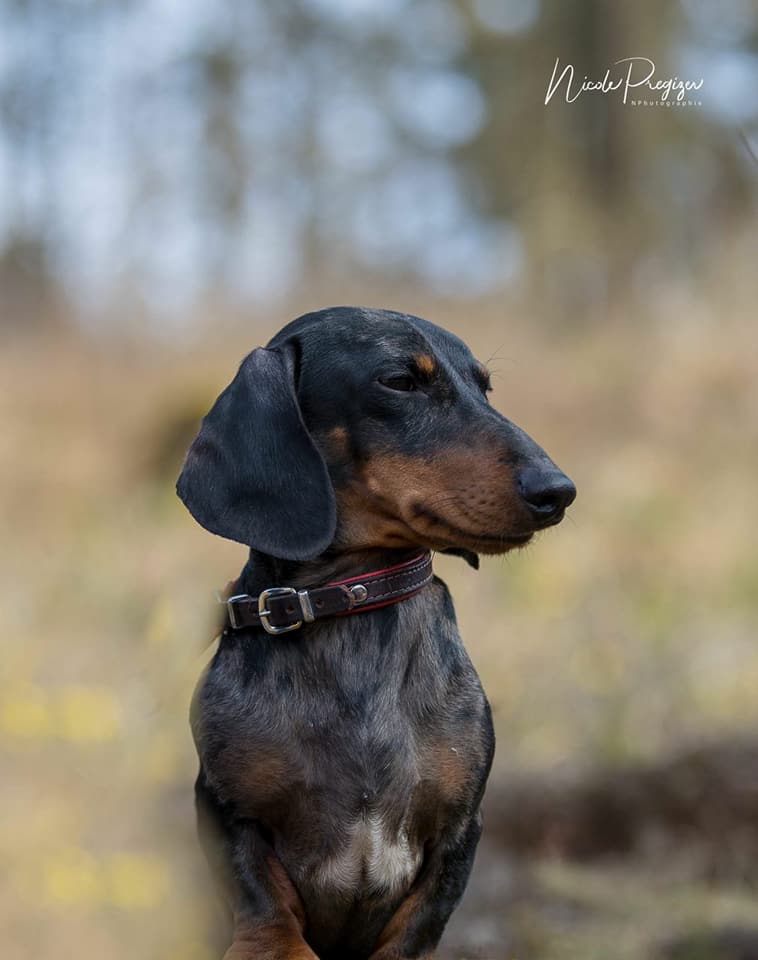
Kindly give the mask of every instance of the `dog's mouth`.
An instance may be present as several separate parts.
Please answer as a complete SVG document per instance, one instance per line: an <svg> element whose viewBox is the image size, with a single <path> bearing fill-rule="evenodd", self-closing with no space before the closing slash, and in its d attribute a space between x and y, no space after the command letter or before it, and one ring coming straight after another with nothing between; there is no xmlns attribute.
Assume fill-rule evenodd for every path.
<svg viewBox="0 0 758 960"><path fill-rule="evenodd" d="M413 503L412 510L414 518L423 522L425 526L433 529L424 531L424 536L446 547L463 547L483 553L502 553L524 546L532 539L534 532L499 534L485 533L464 528L441 516L420 503Z"/></svg>

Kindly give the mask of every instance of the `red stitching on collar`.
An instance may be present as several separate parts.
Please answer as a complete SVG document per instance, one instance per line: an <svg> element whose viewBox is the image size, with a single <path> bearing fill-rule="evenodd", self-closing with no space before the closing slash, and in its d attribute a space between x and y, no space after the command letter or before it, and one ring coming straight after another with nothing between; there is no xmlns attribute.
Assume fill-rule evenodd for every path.
<svg viewBox="0 0 758 960"><path fill-rule="evenodd" d="M425 561L430 555L427 550L404 562L381 569L373 571L366 572L340 580L334 581L330 581L326 586L334 586L346 584L355 581L360 581L364 579L373 578L385 574L401 571L417 563Z"/></svg>

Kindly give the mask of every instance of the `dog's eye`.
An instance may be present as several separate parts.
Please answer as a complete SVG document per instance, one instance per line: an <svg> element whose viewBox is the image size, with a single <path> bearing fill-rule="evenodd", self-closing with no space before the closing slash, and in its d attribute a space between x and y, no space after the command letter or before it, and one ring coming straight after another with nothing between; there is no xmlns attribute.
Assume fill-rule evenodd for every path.
<svg viewBox="0 0 758 960"><path fill-rule="evenodd" d="M396 376L382 377L378 378L378 382L389 389L400 392L410 392L416 390L416 384L414 379L408 375L400 375Z"/></svg>

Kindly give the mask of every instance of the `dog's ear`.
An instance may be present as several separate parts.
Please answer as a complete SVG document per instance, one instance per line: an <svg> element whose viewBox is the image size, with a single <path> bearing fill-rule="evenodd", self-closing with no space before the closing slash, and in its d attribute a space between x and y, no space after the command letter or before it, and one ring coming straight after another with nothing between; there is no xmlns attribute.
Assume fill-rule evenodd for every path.
<svg viewBox="0 0 758 960"><path fill-rule="evenodd" d="M196 520L209 531L284 560L307 560L319 555L333 540L336 523L336 509L334 493L327 468L304 423L294 391L294 356L289 348L269 350L260 347L244 358L233 381L218 397L189 450L177 484L177 493Z"/></svg>

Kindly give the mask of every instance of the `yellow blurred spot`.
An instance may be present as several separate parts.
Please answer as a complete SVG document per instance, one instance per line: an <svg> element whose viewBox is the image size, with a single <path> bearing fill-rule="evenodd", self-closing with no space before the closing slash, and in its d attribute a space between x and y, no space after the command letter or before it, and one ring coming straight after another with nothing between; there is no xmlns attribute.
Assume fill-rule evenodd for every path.
<svg viewBox="0 0 758 960"><path fill-rule="evenodd" d="M112 857L107 867L109 899L117 906L127 910L148 909L158 906L166 896L169 884L168 870L163 862L152 856L127 853L122 853Z"/></svg>
<svg viewBox="0 0 758 960"><path fill-rule="evenodd" d="M76 742L105 742L113 739L121 730L122 716L121 706L114 692L105 687L85 686L71 686L63 689L60 695L57 712L59 721L58 732L61 737Z"/></svg>
<svg viewBox="0 0 758 960"><path fill-rule="evenodd" d="M69 905L90 905L99 901L101 896L97 862L93 856L84 850L72 847L60 851L50 856L43 865L42 886L48 898L57 903Z"/></svg>
<svg viewBox="0 0 758 960"><path fill-rule="evenodd" d="M47 694L43 689L30 685L4 698L0 704L0 732L8 737L19 738L42 738L50 735L52 726Z"/></svg>

